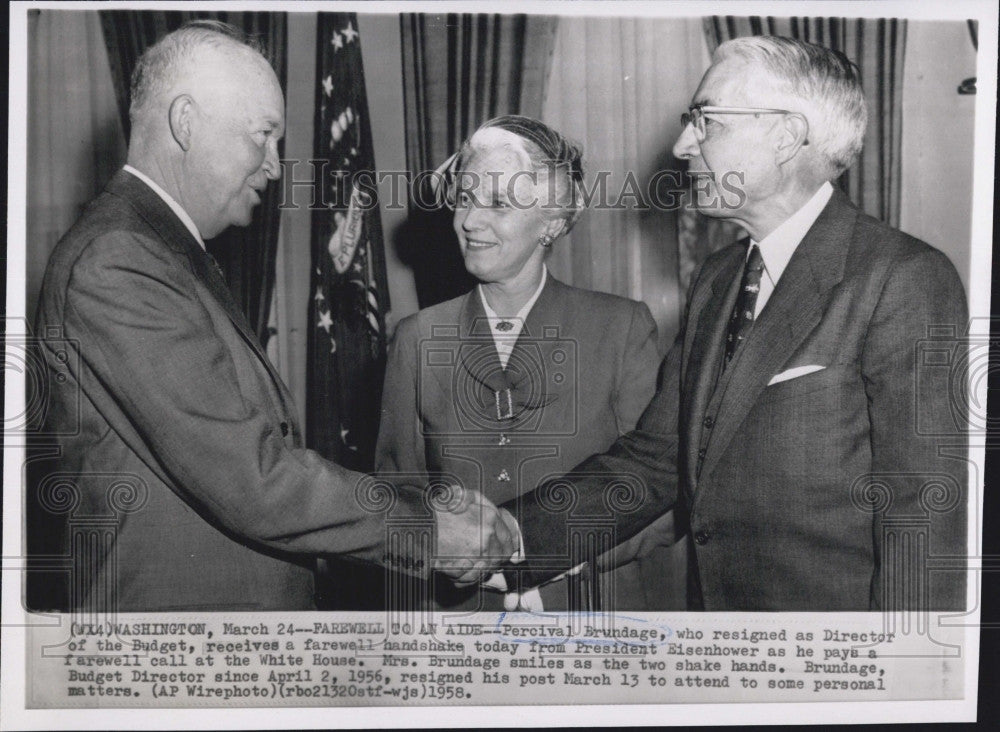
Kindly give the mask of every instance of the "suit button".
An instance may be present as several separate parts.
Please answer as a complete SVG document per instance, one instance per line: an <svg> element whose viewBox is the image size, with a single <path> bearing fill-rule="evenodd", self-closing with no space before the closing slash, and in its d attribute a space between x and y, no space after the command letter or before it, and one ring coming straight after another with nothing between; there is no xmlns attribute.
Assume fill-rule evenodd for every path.
<svg viewBox="0 0 1000 732"><path fill-rule="evenodd" d="M705 457L707 452L706 448L703 448L698 450L698 459L703 461Z"/></svg>
<svg viewBox="0 0 1000 732"><path fill-rule="evenodd" d="M289 424L284 421L280 423L280 429L283 437L289 435Z"/></svg>
<svg viewBox="0 0 1000 732"><path fill-rule="evenodd" d="M695 542L699 545L703 545L707 543L709 539L709 534L704 531L699 531L695 533L694 538Z"/></svg>
<svg viewBox="0 0 1000 732"><path fill-rule="evenodd" d="M714 420L713 416L709 415L705 417L703 424L705 428L711 429L714 424Z"/></svg>

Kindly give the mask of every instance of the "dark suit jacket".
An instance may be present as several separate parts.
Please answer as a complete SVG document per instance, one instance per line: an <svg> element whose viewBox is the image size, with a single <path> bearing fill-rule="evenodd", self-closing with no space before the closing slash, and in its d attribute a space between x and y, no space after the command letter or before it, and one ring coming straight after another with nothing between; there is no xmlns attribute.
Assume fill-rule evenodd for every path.
<svg viewBox="0 0 1000 732"><path fill-rule="evenodd" d="M343 553L382 562L384 516L364 510L353 497L358 476L303 448L291 397L204 251L167 205L146 185L123 170L54 249L44 279L36 327L47 368L48 406L42 430L56 445L56 451L36 450L31 466L28 494L28 544L31 557L63 561L59 572L41 571L29 576L28 604L36 608L88 607L129 611L309 609L313 607L312 554ZM419 511L404 495L399 508Z"/></svg>
<svg viewBox="0 0 1000 732"><path fill-rule="evenodd" d="M585 461L569 477L585 500L591 493L589 473L629 472L643 480L648 498L640 510L618 518L619 536L627 536L664 509L677 505L686 513L692 539L692 608L712 610L864 610L884 608L961 608L965 601L963 571L926 571L932 564L966 557L966 443L953 416L964 408L957 385L949 382L948 369L928 368L917 357L920 341L943 331L939 350L956 358L968 322L964 291L951 263L938 251L858 211L837 191L795 252L758 320L728 368L721 369L727 321L735 301L746 251L745 242L716 252L705 262L691 291L685 327L663 365L663 384L635 429L603 455ZM518 512L530 562L520 578L530 585L560 569L558 562L545 560L564 551L567 529L546 507L548 487L507 506ZM769 381L784 370L807 365L825 366L819 371L771 385ZM601 513L593 503L581 509Z"/></svg>
<svg viewBox="0 0 1000 732"><path fill-rule="evenodd" d="M399 322L388 361L376 462L378 473L403 472L420 485L444 473L500 504L568 470L589 455L606 449L621 435L631 430L654 392L658 356L656 326L646 305L620 297L574 288L549 277L527 317L504 373L477 290L422 311ZM668 596L665 585L683 573L669 570L672 518L668 516L606 562L620 565L604 579L608 603L623 609L664 609L677 598ZM502 608L501 597L495 593L476 597L475 587L464 591L441 585L436 592L437 607ZM567 608L567 584L560 582L542 588L543 605L549 610ZM505 377L514 385L508 404Z"/></svg>

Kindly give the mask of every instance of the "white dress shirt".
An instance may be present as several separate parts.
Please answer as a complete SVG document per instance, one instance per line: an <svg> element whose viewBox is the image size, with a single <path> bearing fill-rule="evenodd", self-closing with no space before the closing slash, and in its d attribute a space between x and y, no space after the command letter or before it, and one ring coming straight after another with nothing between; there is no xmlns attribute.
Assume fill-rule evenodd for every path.
<svg viewBox="0 0 1000 732"><path fill-rule="evenodd" d="M827 204L833 193L833 186L828 182L824 182L808 201L797 211L759 242L751 240L751 245L756 244L760 250L764 265L764 269L756 302L754 317L758 317L769 299L796 249Z"/></svg>
<svg viewBox="0 0 1000 732"><path fill-rule="evenodd" d="M491 332L502 367L506 369L511 354L515 344L523 328L525 319L542 292L547 279L547 269L543 263L542 278L536 290L529 300L523 305L515 316L508 318L499 317L487 301L482 285L476 286L489 323ZM506 331L498 330L497 325L502 322L509 322L514 326Z"/></svg>
<svg viewBox="0 0 1000 732"><path fill-rule="evenodd" d="M171 196L149 177L132 166L126 164L123 169L143 182L157 194L171 209L175 213L199 244L204 251L206 246L196 226L193 221L187 213Z"/></svg>

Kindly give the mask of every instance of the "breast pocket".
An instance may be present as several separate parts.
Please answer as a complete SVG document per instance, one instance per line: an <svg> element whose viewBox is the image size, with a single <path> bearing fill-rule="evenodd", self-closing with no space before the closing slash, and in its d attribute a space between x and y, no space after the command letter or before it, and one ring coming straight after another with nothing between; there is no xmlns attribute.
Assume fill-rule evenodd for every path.
<svg viewBox="0 0 1000 732"><path fill-rule="evenodd" d="M858 367L854 364L843 364L833 366L798 377L779 382L765 388L758 400L758 404L766 402L771 403L803 396L844 384L858 378Z"/></svg>

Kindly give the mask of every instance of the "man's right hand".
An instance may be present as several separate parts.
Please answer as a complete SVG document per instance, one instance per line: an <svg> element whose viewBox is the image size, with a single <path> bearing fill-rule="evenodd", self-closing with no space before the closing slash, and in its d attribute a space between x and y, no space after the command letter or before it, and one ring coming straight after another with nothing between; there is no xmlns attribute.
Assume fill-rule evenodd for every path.
<svg viewBox="0 0 1000 732"><path fill-rule="evenodd" d="M434 509L437 526L437 545L433 567L447 576L459 587L478 583L482 578L510 560L520 547L516 522L509 513L498 508L478 491L467 489L455 489L460 491L456 500L447 505Z"/></svg>

